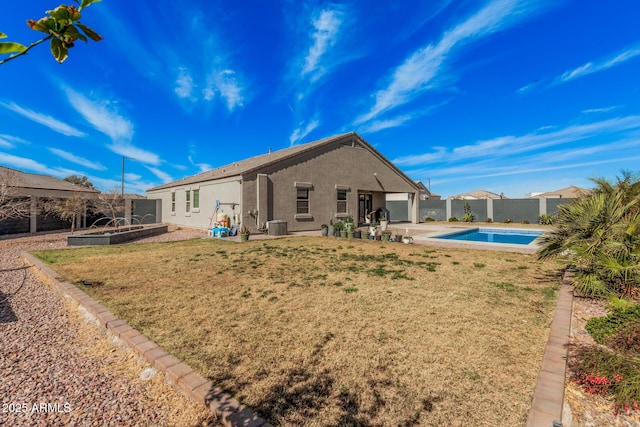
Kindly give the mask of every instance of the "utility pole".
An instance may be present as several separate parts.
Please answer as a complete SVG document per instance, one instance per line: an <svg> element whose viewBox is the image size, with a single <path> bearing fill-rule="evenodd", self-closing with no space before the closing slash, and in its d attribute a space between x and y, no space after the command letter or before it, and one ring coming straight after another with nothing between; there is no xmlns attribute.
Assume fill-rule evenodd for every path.
<svg viewBox="0 0 640 427"><path fill-rule="evenodd" d="M122 156L122 169L121 188L121 195L124 199L124 194L125 176L125 159L132 160L137 160L137 159L124 156Z"/></svg>
<svg viewBox="0 0 640 427"><path fill-rule="evenodd" d="M124 199L124 185L125 161L125 156L122 156L122 172L121 191L121 195Z"/></svg>

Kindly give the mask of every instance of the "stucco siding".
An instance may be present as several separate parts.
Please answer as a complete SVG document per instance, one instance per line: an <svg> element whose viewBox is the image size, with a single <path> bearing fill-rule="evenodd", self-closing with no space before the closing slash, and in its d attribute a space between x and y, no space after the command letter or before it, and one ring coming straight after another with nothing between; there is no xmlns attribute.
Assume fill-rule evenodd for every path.
<svg viewBox="0 0 640 427"><path fill-rule="evenodd" d="M243 217L248 225L260 225L270 220L282 220L287 221L289 231L298 231L319 229L321 224L326 223L338 212L337 192L340 188L347 190L347 212L357 219L358 211L358 192L372 193L373 199L373 209L385 207L385 192L415 192L406 179L368 149L337 142L332 146L306 152L290 160L260 170L260 174L266 175L266 182L262 182L258 191L258 175L245 176L243 180L244 190L244 204ZM309 188L309 215L301 215L297 213L297 188ZM257 200L258 194L266 192L268 196L269 204ZM254 209L258 210L258 217L249 216L248 211Z"/></svg>
<svg viewBox="0 0 640 427"><path fill-rule="evenodd" d="M218 213L227 213L233 222L234 214L242 213L241 204L242 185L240 177L232 177L220 181L200 183L159 190L148 191L146 196L150 199L161 199L162 222L182 226L205 229L209 227L216 205L216 199L220 204ZM199 207L194 209L194 190L198 190L199 196ZM187 190L190 194L190 212L187 212ZM175 191L175 210L172 211L172 195Z"/></svg>

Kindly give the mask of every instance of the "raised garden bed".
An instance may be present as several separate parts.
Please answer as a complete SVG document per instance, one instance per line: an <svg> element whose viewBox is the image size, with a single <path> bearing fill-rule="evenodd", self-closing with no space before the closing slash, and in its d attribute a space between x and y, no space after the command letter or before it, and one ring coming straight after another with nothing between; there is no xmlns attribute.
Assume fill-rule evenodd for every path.
<svg viewBox="0 0 640 427"><path fill-rule="evenodd" d="M87 233L70 235L67 238L67 246L74 246L97 245L109 245L123 243L168 232L168 225L155 225L151 226L135 226L127 227L105 231Z"/></svg>

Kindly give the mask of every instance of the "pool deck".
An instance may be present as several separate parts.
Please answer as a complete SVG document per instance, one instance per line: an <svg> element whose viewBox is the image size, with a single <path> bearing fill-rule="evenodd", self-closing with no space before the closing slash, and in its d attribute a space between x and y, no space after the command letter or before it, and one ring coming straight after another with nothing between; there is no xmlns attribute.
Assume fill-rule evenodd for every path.
<svg viewBox="0 0 640 427"><path fill-rule="evenodd" d="M534 254L539 247L536 239L528 245L516 244L492 243L456 240L448 239L440 239L436 236L478 228L506 229L511 230L544 231L548 229L535 225L491 223L428 223L414 224L406 222L399 223L391 223L388 229L395 233L406 235L410 235L413 239L415 244L422 244L439 247L450 248L462 248L488 250L512 252L527 254Z"/></svg>

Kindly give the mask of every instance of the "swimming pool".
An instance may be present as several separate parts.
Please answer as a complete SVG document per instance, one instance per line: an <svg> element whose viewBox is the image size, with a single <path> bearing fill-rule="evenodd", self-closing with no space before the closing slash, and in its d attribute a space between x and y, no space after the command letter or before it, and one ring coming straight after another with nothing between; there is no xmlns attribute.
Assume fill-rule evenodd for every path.
<svg viewBox="0 0 640 427"><path fill-rule="evenodd" d="M482 242L509 244L528 245L541 235L542 231L527 230L497 229L493 228L475 228L439 236L435 238L454 240Z"/></svg>

